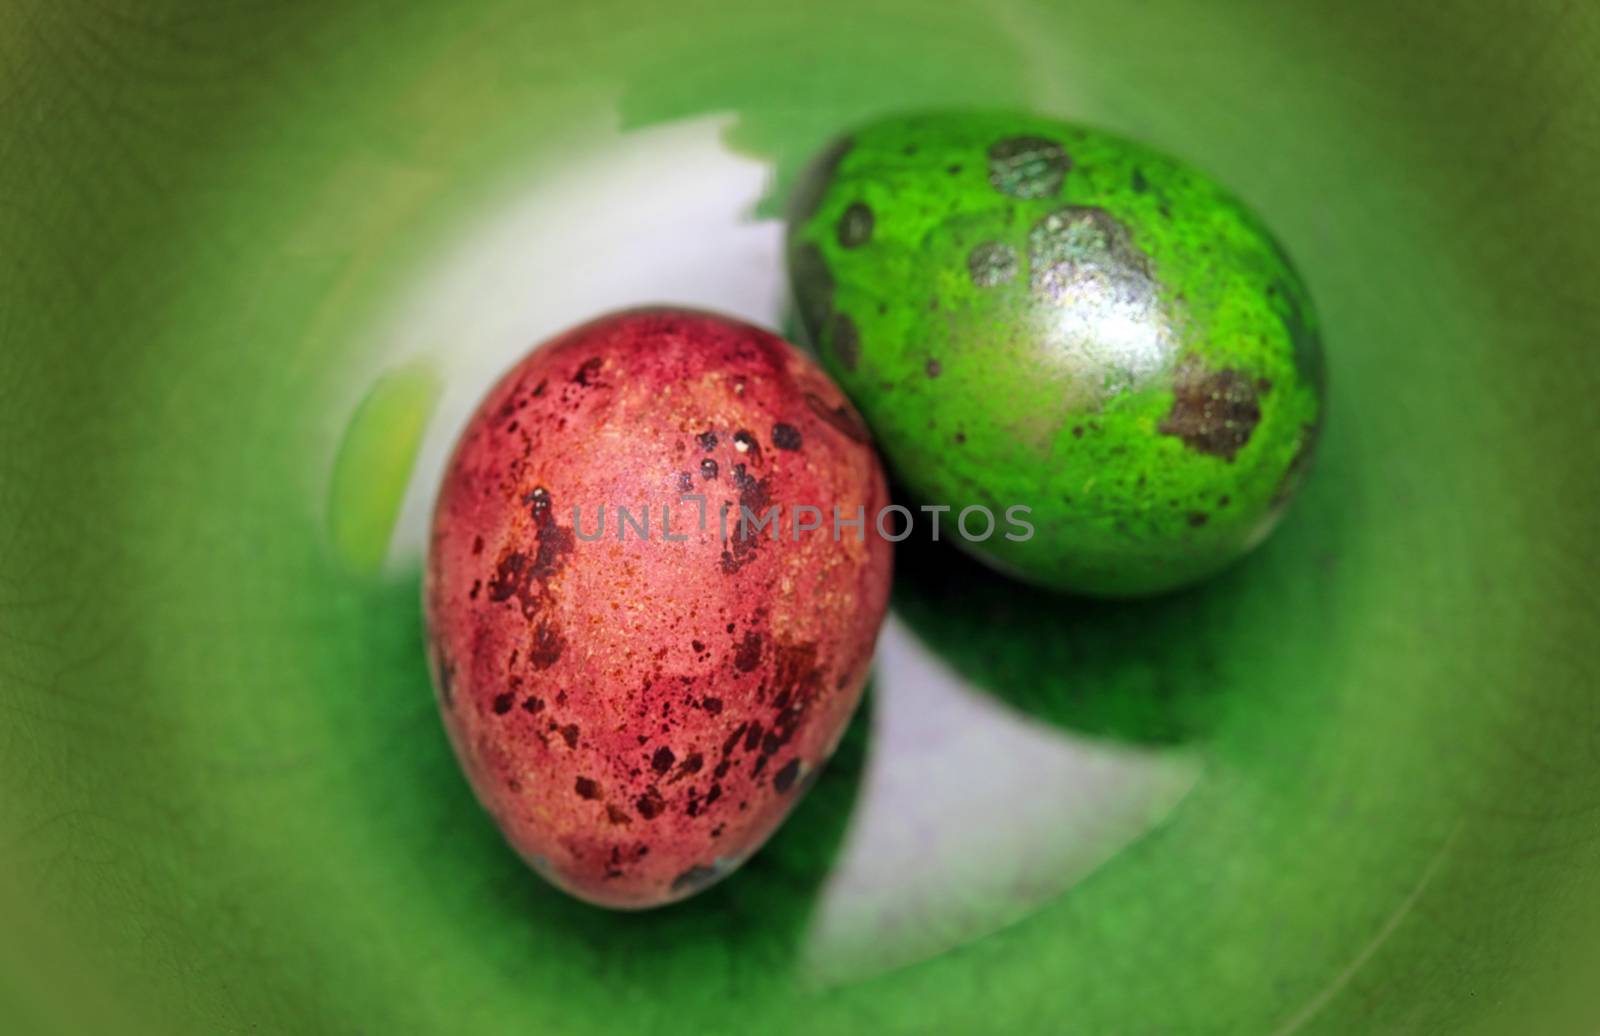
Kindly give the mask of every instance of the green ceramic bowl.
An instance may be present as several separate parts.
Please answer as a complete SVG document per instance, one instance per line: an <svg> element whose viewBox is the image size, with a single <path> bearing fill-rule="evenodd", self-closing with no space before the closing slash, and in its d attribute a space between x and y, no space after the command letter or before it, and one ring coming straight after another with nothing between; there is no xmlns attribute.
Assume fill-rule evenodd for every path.
<svg viewBox="0 0 1600 1036"><path fill-rule="evenodd" d="M79 8L21 0L0 18L0 1021L4 1032L1011 1033L1594 1032L1600 1010L1600 656L1595 649L1600 351L1596 15L1582 4L843 2L308 4L111 3ZM472 801L435 719L421 645L417 576L431 480L476 393L531 342L596 310L652 300L698 304L778 323L785 309L776 212L801 163L839 128L892 110L961 105L1035 109L1139 138L1210 171L1259 210L1303 270L1324 319L1332 407L1315 474L1279 532L1248 561L1195 591L1146 603L1082 603L1018 589L929 544L906 549L873 691L834 763L776 839L734 878L684 905L643 915L611 915L556 894L519 863Z"/></svg>

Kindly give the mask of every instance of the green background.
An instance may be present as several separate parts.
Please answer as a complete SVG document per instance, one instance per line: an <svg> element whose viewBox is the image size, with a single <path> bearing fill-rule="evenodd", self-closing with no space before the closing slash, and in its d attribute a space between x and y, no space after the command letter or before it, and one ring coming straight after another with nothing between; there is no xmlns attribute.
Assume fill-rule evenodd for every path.
<svg viewBox="0 0 1600 1036"><path fill-rule="evenodd" d="M1583 4L831 3L633 3L576 4L8 4L0 18L0 996L11 1031L1044 1032L1592 1032L1600 1013L1600 712L1594 583L1600 250L1599 13ZM1143 139L1209 170L1250 202L1294 254L1323 316L1332 406L1315 473L1282 528L1255 557L1198 591L1148 604L1091 605L1015 590L928 548L906 551L896 606L957 671L999 703L1063 734L1195 759L1199 780L1169 815L1092 874L999 930L897 970L817 985L795 968L809 916L849 828L874 751L871 706L793 821L740 875L683 907L642 916L606 915L549 891L507 852L454 770L426 688L414 572L351 563L365 518L328 526L322 503L372 316L512 165L562 161L573 112L612 103L629 129L732 111L728 144L776 168L770 213L808 153L840 126L908 105L1026 105Z"/></svg>

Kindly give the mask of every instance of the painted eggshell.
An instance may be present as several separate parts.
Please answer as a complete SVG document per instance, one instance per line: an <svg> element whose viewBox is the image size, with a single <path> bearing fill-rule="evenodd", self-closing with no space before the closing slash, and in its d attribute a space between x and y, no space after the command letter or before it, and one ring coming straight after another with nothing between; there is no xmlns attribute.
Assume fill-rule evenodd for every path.
<svg viewBox="0 0 1600 1036"><path fill-rule="evenodd" d="M1316 321L1306 289L1275 241L1241 204L1205 176L1165 156L1108 134L1024 114L966 113L907 116L873 123L838 141L813 164L793 198L787 253L801 322L827 367L862 411L893 475L926 504L986 508L998 518L1020 505L1033 534L1007 522L983 541L949 537L997 567L1048 588L1107 595L1147 594L1192 583L1231 563L1267 537L1308 466L1323 414L1322 360Z"/></svg>
<svg viewBox="0 0 1600 1036"><path fill-rule="evenodd" d="M526 356L492 389L468 424L448 466L434 516L424 596L438 701L451 741L477 795L515 849L551 882L578 897L615 908L647 908L688 896L731 872L772 834L831 753L861 695L889 590L892 551L870 521L851 525L859 510L870 516L887 502L884 477L862 423L839 391L811 361L782 339L741 322L697 312L653 308L610 315L564 334ZM756 526L776 506L775 524Z"/></svg>

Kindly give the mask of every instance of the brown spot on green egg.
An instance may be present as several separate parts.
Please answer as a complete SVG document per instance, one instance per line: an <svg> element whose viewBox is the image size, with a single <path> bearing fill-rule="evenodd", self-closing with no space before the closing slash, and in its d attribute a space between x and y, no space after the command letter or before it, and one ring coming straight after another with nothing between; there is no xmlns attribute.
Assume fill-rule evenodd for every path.
<svg viewBox="0 0 1600 1036"><path fill-rule="evenodd" d="M848 371L855 371L859 358L859 336L855 323L848 315L840 313L834 315L829 325L828 339L833 353L842 367Z"/></svg>
<svg viewBox="0 0 1600 1036"><path fill-rule="evenodd" d="M1180 368L1177 375L1172 408L1158 427L1159 433L1178 437L1191 449L1232 461L1238 450L1246 445L1262 416L1255 386L1250 377L1234 369L1208 371L1191 361Z"/></svg>
<svg viewBox="0 0 1600 1036"><path fill-rule="evenodd" d="M1070 158L1058 142L1039 136L1025 135L1002 139L991 146L987 153L989 180L994 189L1007 196L1022 199L1049 198L1058 192L1071 165Z"/></svg>
<svg viewBox="0 0 1600 1036"><path fill-rule="evenodd" d="M1080 299L1091 300L1106 293L1109 285L1124 302L1154 311L1156 287L1150 278L1148 258L1133 244L1127 228L1104 210L1090 206L1068 206L1047 214L1030 228L1028 239L1031 289L1059 302L1071 303Z"/></svg>
<svg viewBox="0 0 1600 1036"><path fill-rule="evenodd" d="M860 202L852 202L841 215L837 228L837 239L842 248L856 248L870 241L874 227L874 214L868 206Z"/></svg>
<svg viewBox="0 0 1600 1036"><path fill-rule="evenodd" d="M1009 245L994 240L977 244L967 257L967 265L970 278L975 286L983 288L995 287L1012 279L1019 270L1019 261L1016 251Z"/></svg>

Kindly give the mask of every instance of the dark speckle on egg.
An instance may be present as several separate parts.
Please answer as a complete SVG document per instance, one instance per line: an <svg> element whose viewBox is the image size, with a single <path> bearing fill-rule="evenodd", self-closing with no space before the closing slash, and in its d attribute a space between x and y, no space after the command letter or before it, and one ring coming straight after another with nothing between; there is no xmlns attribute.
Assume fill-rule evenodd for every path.
<svg viewBox="0 0 1600 1036"><path fill-rule="evenodd" d="M1033 199L1054 196L1059 190L1072 162L1058 141L1038 136L1025 135L1000 139L989 148L987 153L990 184L1000 193L1020 199Z"/></svg>
<svg viewBox="0 0 1600 1036"><path fill-rule="evenodd" d="M793 785L800 772L800 760L796 758L790 760L773 775L773 783L775 790L781 793L787 792Z"/></svg>
<svg viewBox="0 0 1600 1036"><path fill-rule="evenodd" d="M975 246L967 257L967 269L974 285L984 288L994 287L1012 279L1020 268L1017 253L1010 245L996 241L988 241Z"/></svg>
<svg viewBox="0 0 1600 1036"><path fill-rule="evenodd" d="M1183 367L1177 377L1172 408L1159 425L1160 434L1176 436L1192 449L1231 461L1248 442L1262 415L1256 385L1246 376L1230 368L1209 373L1191 363Z"/></svg>
<svg viewBox="0 0 1600 1036"><path fill-rule="evenodd" d="M845 248L855 248L865 244L871 239L874 223L873 211L863 203L855 202L848 207L840 218L837 234L839 244Z"/></svg>
<svg viewBox="0 0 1600 1036"><path fill-rule="evenodd" d="M834 315L830 326L829 341L833 354L841 366L847 370L854 370L858 364L859 354L859 335L854 321L847 314L839 313Z"/></svg>

